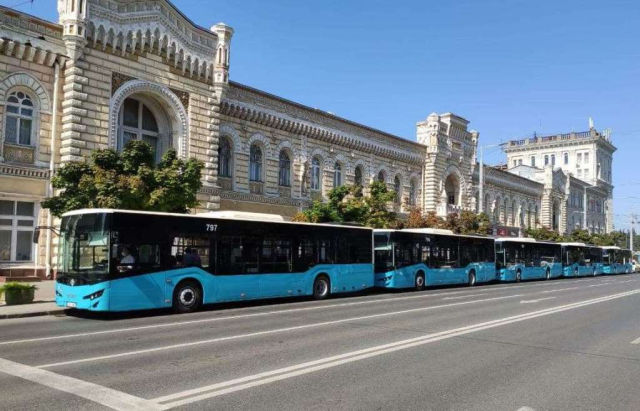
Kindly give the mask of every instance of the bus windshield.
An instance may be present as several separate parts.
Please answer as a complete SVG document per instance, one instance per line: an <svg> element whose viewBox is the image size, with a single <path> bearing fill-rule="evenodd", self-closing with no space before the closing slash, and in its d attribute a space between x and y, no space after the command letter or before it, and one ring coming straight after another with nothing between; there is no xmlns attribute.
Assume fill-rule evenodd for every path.
<svg viewBox="0 0 640 411"><path fill-rule="evenodd" d="M85 214L63 217L61 224L61 238L58 275L58 281L74 285L90 284L106 280L109 272L108 253L109 232L107 222L108 214Z"/></svg>

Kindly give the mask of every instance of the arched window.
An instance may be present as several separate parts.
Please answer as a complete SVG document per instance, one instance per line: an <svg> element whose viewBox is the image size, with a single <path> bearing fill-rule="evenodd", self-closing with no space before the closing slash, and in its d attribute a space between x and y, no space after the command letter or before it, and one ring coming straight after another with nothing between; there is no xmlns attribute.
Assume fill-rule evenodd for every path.
<svg viewBox="0 0 640 411"><path fill-rule="evenodd" d="M255 144L250 147L250 180L256 182L262 182L262 168L263 162L262 149L257 145Z"/></svg>
<svg viewBox="0 0 640 411"><path fill-rule="evenodd" d="M29 146L32 145L32 136L34 112L34 105L32 100L28 95L21 91L15 91L9 94L6 103L6 115L5 138L6 143Z"/></svg>
<svg viewBox="0 0 640 411"><path fill-rule="evenodd" d="M342 185L342 173L341 164L337 161L334 166L334 173L333 188L338 187Z"/></svg>
<svg viewBox="0 0 640 411"><path fill-rule="evenodd" d="M228 138L223 136L220 139L218 150L218 175L221 177L225 177L229 178L232 177L232 154L231 145Z"/></svg>
<svg viewBox="0 0 640 411"><path fill-rule="evenodd" d="M133 98L127 98L122 106L120 119L121 131L118 144L118 150L121 151L130 140L140 140L148 143L151 147L157 161L159 161L165 147L162 147L162 143L159 132L157 120L147 104Z"/></svg>
<svg viewBox="0 0 640 411"><path fill-rule="evenodd" d="M544 157L544 164L545 166L549 165L549 157L550 156L546 155Z"/></svg>
<svg viewBox="0 0 640 411"><path fill-rule="evenodd" d="M401 181L398 175L394 179L395 202L397 204L401 204L402 189L401 185Z"/></svg>
<svg viewBox="0 0 640 411"><path fill-rule="evenodd" d="M311 174L311 189L314 190L321 190L321 171L320 160L316 157L314 157L312 161Z"/></svg>
<svg viewBox="0 0 640 411"><path fill-rule="evenodd" d="M551 163L552 167L554 167L556 163L556 158L555 154L552 154L551 157Z"/></svg>
<svg viewBox="0 0 640 411"><path fill-rule="evenodd" d="M386 178L385 174L383 170L380 170L378 174L377 178L379 182L386 182Z"/></svg>
<svg viewBox="0 0 640 411"><path fill-rule="evenodd" d="M569 164L569 155L568 153L564 153L564 164L567 165Z"/></svg>
<svg viewBox="0 0 640 411"><path fill-rule="evenodd" d="M285 151L281 151L279 157L279 185L281 186L290 187L291 185L290 179L291 171L291 162L289 156Z"/></svg>
<svg viewBox="0 0 640 411"><path fill-rule="evenodd" d="M417 202L417 187L415 179L414 179L410 181L410 185L409 200L410 205L415 206Z"/></svg>
<svg viewBox="0 0 640 411"><path fill-rule="evenodd" d="M361 166L357 166L355 170L355 175L354 184L357 186L362 187L363 185L363 177L362 168Z"/></svg>
<svg viewBox="0 0 640 411"><path fill-rule="evenodd" d="M531 156L530 160L530 164L533 168L534 167L536 166L536 161L534 160L536 160L535 156Z"/></svg>

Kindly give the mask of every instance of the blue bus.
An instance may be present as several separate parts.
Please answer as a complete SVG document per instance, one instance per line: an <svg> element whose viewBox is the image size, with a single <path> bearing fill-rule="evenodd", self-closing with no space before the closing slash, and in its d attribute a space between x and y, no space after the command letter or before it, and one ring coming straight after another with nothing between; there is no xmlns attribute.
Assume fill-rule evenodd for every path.
<svg viewBox="0 0 640 411"><path fill-rule="evenodd" d="M603 254L603 249L600 247L587 245L583 243L561 243L563 260L563 275L566 277L595 276L604 273Z"/></svg>
<svg viewBox="0 0 640 411"><path fill-rule="evenodd" d="M635 272L635 266L633 262L633 253L628 249L620 249L615 252L616 257L617 269L617 274L627 274Z"/></svg>
<svg viewBox="0 0 640 411"><path fill-rule="evenodd" d="M496 275L498 280L503 281L512 281L519 282L522 280L545 279L557 278L562 276L561 246L559 244L550 242L540 242L530 238L500 238L495 240L496 263L497 269Z"/></svg>
<svg viewBox="0 0 640 411"><path fill-rule="evenodd" d="M619 270L618 266L617 259L620 255L619 251L621 251L620 247L614 246L606 246L602 247L603 252L603 274L618 274Z"/></svg>
<svg viewBox="0 0 640 411"><path fill-rule="evenodd" d="M96 311L125 311L171 307L178 312L196 311L202 304L278 297L307 296L323 299L334 293L352 292L373 287L373 229L337 225L284 222L281 217L262 214L222 212L188 215L104 209L86 209L63 214L60 231L59 261L55 290L57 306Z"/></svg>
<svg viewBox="0 0 640 411"><path fill-rule="evenodd" d="M404 230L374 230L375 278L377 287L401 289L410 287L420 291L429 285L465 284L472 285L495 280L495 261L493 249L493 239L479 236L457 235L450 230L432 229L406 229Z"/></svg>

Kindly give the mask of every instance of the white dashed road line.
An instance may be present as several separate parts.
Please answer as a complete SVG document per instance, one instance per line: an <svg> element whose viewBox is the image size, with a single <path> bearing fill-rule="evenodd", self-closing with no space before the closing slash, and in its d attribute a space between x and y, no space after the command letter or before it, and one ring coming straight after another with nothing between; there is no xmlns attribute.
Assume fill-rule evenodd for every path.
<svg viewBox="0 0 640 411"><path fill-rule="evenodd" d="M153 399L154 402L163 404L169 408L177 407L271 383L362 360L443 340L484 330L540 317L590 305L634 295L640 293L640 289L570 304L555 307L468 326L400 341L394 343L381 345L309 362L222 382Z"/></svg>
<svg viewBox="0 0 640 411"><path fill-rule="evenodd" d="M426 307L389 312L364 316L346 318L338 320L328 321L303 325L262 331L250 333L197 341L153 348L126 352L55 363L41 365L36 367L42 369L83 363L146 354L161 351L195 346L200 345L217 343L225 341L234 340L280 333L295 331L338 324L371 319L431 310L485 302L489 302L520 297L523 295L516 295L490 298Z"/></svg>

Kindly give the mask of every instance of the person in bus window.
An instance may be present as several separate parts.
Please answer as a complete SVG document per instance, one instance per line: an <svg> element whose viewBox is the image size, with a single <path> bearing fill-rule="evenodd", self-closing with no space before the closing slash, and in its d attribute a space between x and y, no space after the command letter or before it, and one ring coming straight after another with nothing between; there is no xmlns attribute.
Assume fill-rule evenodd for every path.
<svg viewBox="0 0 640 411"><path fill-rule="evenodd" d="M120 261L120 264L125 265L130 265L135 264L135 259L131 254L130 249L126 246L124 246L122 250L122 257Z"/></svg>
<svg viewBox="0 0 640 411"><path fill-rule="evenodd" d="M196 249L193 249L189 247L185 249L184 258L184 265L187 267L197 267L201 266L201 260Z"/></svg>

